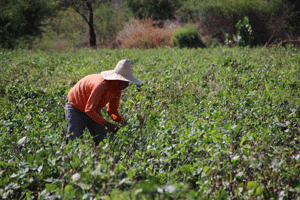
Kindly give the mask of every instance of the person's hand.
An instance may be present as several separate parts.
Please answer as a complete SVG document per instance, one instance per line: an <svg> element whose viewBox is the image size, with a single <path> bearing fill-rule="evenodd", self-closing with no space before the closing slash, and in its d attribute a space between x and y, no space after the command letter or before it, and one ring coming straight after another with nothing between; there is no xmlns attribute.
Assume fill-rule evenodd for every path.
<svg viewBox="0 0 300 200"><path fill-rule="evenodd" d="M127 119L123 119L120 123L122 126L126 126L128 124L126 120Z"/></svg>
<svg viewBox="0 0 300 200"><path fill-rule="evenodd" d="M115 125L109 122L106 122L105 125L106 128L107 126L108 131L112 133L116 133L119 129L118 126Z"/></svg>

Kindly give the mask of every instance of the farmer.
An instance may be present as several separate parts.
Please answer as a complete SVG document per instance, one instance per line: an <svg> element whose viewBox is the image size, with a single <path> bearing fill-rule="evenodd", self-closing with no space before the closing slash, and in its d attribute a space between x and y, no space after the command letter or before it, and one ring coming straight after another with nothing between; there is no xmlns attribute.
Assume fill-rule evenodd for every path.
<svg viewBox="0 0 300 200"><path fill-rule="evenodd" d="M125 59L120 61L119 61L114 70L104 71L99 74L90 75L83 78L72 88L68 94L68 96L65 109L67 125L67 137L72 140L81 137L85 128L87 127L96 145L98 145L106 136L106 127L109 132L114 133L118 132L118 126L107 121L103 118L100 109L108 104L107 112L114 121L123 125L127 124L126 120L120 115L118 111L119 103L122 91L128 87L130 82L141 84L141 81L133 76L131 64L130 60Z"/></svg>

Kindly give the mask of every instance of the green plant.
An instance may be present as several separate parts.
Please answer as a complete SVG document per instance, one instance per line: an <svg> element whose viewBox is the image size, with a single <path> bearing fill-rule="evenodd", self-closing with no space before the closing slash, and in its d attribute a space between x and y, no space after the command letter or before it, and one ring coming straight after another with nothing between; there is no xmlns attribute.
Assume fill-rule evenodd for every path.
<svg viewBox="0 0 300 200"><path fill-rule="evenodd" d="M297 199L300 194L299 162L300 140L300 93L299 66L300 53L297 48L279 48L217 47L202 49L156 49L140 50L136 49L108 50L83 49L60 52L18 50L0 50L0 199L205 199ZM142 85L132 85L122 92L119 111L128 120L128 125L122 128L114 135L110 135L96 148L89 133L85 131L84 138L65 144L66 126L64 108L67 93L78 80L86 75L113 69L118 61L123 58L131 58L134 73L143 81ZM102 112L105 118L110 118Z"/></svg>
<svg viewBox="0 0 300 200"><path fill-rule="evenodd" d="M247 16L245 16L243 21L239 20L235 27L236 27L236 34L234 35L233 36L234 41L238 43L239 46L246 46L251 45L253 40L252 33L252 28L249 22L249 20Z"/></svg>
<svg viewBox="0 0 300 200"><path fill-rule="evenodd" d="M183 28L177 28L174 32L171 40L174 45L179 47L180 48L195 48L199 47L204 48L205 46L204 42L202 40L199 35L198 31L197 26L189 24L188 24Z"/></svg>

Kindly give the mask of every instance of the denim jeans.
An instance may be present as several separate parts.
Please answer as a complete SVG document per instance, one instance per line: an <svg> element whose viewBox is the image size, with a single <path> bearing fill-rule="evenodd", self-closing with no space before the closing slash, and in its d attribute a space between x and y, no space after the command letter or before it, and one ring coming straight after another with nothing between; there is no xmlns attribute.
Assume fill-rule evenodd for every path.
<svg viewBox="0 0 300 200"><path fill-rule="evenodd" d="M95 145L98 145L106 136L106 131L105 127L99 124L92 119L85 113L72 106L67 99L66 103L65 112L67 124L67 136L72 140L82 137L84 129L87 127L95 143Z"/></svg>

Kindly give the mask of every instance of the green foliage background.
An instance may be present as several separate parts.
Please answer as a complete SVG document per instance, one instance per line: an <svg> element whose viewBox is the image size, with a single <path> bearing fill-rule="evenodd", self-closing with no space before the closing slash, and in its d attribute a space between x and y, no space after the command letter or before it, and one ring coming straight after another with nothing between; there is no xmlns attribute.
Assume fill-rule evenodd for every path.
<svg viewBox="0 0 300 200"><path fill-rule="evenodd" d="M134 16L135 16L141 19L148 17L152 17L155 20L160 20L175 19L176 15L175 16L175 12L180 6L180 0L125 0L124 2L132 12Z"/></svg>
<svg viewBox="0 0 300 200"><path fill-rule="evenodd" d="M43 199L47 198L66 199L78 198L115 199L225 199L229 198L242 199L298 199L300 194L300 162L299 147L300 141L299 122L300 118L299 97L300 93L299 68L300 55L298 49L232 48L218 48L211 49L162 49L141 51L137 50L86 50L63 52L19 51L0 51L0 194L3 199ZM135 75L143 81L143 86L132 85L123 93L119 111L129 121L129 125L123 128L115 135L110 135L96 149L87 131L82 139L65 145L66 124L64 117L64 106L67 92L82 77L89 74L113 69L118 61L126 57L132 60Z"/></svg>
<svg viewBox="0 0 300 200"><path fill-rule="evenodd" d="M49 18L55 16L58 8L58 3L55 1L24 0L17 0L13 1L7 0L1 0L0 3L0 47L5 48L12 48L23 47L27 45L27 41L32 41L34 37L40 36L42 32L42 27L45 26L45 21Z"/></svg>
<svg viewBox="0 0 300 200"><path fill-rule="evenodd" d="M89 46L88 38L89 40L89 29L87 24L80 15L70 8L64 11L60 11L55 18L53 18L49 26L43 29L44 33L42 34L40 38L35 39L32 45L33 49L45 50L49 50L53 51L87 47ZM131 16L132 16L130 12L129 14L126 9L113 8L109 3L98 4L94 11L94 23L96 31L97 40L99 44L105 44L115 40L117 36L118 32L122 30L126 22L128 22Z"/></svg>
<svg viewBox="0 0 300 200"><path fill-rule="evenodd" d="M183 21L200 22L203 30L203 34L207 35L207 34L219 39L220 41L224 41L224 32L229 33L231 36L235 34L236 30L235 25L246 16L248 16L250 24L252 27L254 39L253 44L256 45L263 45L268 42L271 37L275 40L283 40L287 34L291 36L298 35L298 32L293 29L294 26L299 27L299 23L291 25L291 21L297 17L297 11L293 11L292 4L284 0L254 0L250 1L246 0L216 0L212 1L208 0L199 1L195 0L186 0L178 10L176 11L178 16L180 16ZM297 4L298 8L299 4Z"/></svg>
<svg viewBox="0 0 300 200"><path fill-rule="evenodd" d="M237 30L235 26L239 20L243 20L245 16L249 16L249 23L252 28L253 41L251 45L264 45L267 43L278 43L284 40L297 40L299 37L299 12L300 4L298 1L276 0L216 0L212 1L208 0L178 0L174 1L166 0L128 0L118 1L106 0L104 1L96 0L92 2L95 18L95 26L98 42L100 46L115 46L110 44L115 42L118 35L126 25L130 25L131 19L136 17L142 19L150 17L159 22L155 22L158 26L162 26L165 20L170 25L170 20L179 23L196 23L201 34L209 41L217 41L223 45L225 41L224 34L228 33L231 38L235 35ZM88 46L88 26L81 16L73 10L69 1L62 1L50 0L46 1L38 0L20 0L12 1L4 0L0 2L0 47L8 49L20 48L58 50ZM82 7L84 0L76 0L76 2L82 12L87 13Z"/></svg>

